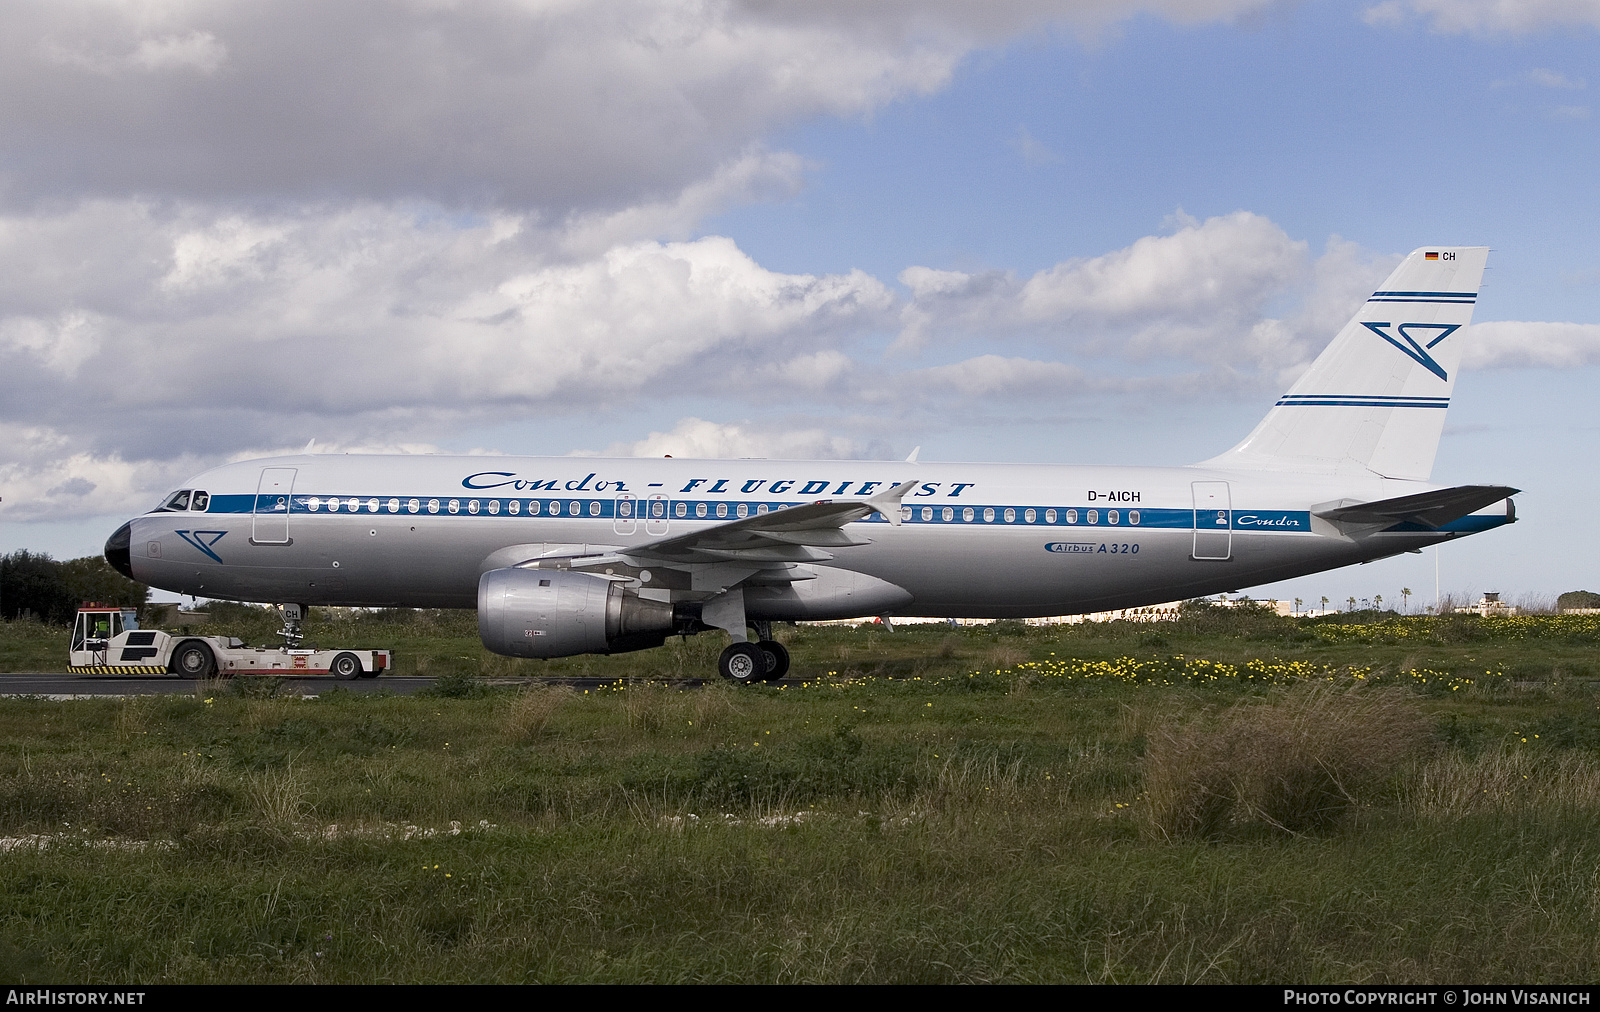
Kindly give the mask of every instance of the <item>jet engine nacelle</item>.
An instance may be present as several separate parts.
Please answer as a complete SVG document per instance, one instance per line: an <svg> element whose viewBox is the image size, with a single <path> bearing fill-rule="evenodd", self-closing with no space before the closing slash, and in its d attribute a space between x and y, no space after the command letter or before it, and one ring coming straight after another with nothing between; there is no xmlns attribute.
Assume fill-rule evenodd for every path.
<svg viewBox="0 0 1600 1012"><path fill-rule="evenodd" d="M659 646L675 628L672 604L643 599L617 582L571 570L534 570L503 568L483 573L479 582L478 613L481 640L489 650L501 655L547 659L589 653L613 653Z"/></svg>

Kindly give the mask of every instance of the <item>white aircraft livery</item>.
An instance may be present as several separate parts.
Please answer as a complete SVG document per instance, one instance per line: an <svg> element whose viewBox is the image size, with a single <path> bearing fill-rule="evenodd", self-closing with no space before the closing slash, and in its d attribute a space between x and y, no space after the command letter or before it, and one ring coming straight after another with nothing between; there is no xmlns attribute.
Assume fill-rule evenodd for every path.
<svg viewBox="0 0 1600 1012"><path fill-rule="evenodd" d="M484 646L503 655L546 658L657 647L669 636L722 628L734 640L719 659L720 674L742 682L776 678L788 669L788 656L770 633L771 622L883 615L1018 618L1131 607L1252 586L1417 550L1515 521L1512 488L1494 485L1441 487L1428 481L1488 251L1481 247L1426 247L1410 254L1242 443L1210 460L1179 468L904 462L304 454L229 464L204 472L108 539L105 557L125 576L184 595L306 606L476 607Z"/></svg>

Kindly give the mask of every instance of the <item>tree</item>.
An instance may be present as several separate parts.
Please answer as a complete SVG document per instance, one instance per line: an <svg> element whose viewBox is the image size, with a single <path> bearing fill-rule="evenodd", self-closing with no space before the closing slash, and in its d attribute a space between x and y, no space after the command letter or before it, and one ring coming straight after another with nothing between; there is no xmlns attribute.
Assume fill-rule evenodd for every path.
<svg viewBox="0 0 1600 1012"><path fill-rule="evenodd" d="M6 619L13 620L24 614L31 614L48 624L70 624L77 604L63 578L61 565L46 553L37 553L22 549L0 558L0 606Z"/></svg>
<svg viewBox="0 0 1600 1012"><path fill-rule="evenodd" d="M36 553L23 549L0 558L0 616L13 620L23 613L31 613L43 622L59 625L71 625L79 604L88 601L127 607L138 607L147 602L149 587L127 579L110 567L103 557L93 556L59 563L46 553Z"/></svg>
<svg viewBox="0 0 1600 1012"><path fill-rule="evenodd" d="M1353 612L1356 608L1357 602L1355 596L1350 596L1347 601L1348 606L1347 610Z"/></svg>
<svg viewBox="0 0 1600 1012"><path fill-rule="evenodd" d="M89 601L125 607L141 607L148 602L149 587L131 580L112 568L103 556L90 556L60 563L65 583L75 599L74 605Z"/></svg>
<svg viewBox="0 0 1600 1012"><path fill-rule="evenodd" d="M1383 598L1380 594L1374 596L1373 600L1374 606L1377 610L1381 610Z"/></svg>
<svg viewBox="0 0 1600 1012"><path fill-rule="evenodd" d="M1326 614L1330 599L1325 595L1320 598L1322 613Z"/></svg>
<svg viewBox="0 0 1600 1012"><path fill-rule="evenodd" d="M1408 614L1409 612L1409 604L1408 606L1409 597L1414 592L1408 587L1403 587L1401 591L1403 602L1403 611Z"/></svg>

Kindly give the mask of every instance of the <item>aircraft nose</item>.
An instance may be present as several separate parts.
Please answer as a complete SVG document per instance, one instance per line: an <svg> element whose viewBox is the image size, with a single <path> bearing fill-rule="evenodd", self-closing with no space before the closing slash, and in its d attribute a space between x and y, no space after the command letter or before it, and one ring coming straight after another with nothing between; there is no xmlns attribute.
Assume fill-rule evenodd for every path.
<svg viewBox="0 0 1600 1012"><path fill-rule="evenodd" d="M110 565L127 578L134 579L131 567L131 522L124 524L112 534L105 544L104 555Z"/></svg>

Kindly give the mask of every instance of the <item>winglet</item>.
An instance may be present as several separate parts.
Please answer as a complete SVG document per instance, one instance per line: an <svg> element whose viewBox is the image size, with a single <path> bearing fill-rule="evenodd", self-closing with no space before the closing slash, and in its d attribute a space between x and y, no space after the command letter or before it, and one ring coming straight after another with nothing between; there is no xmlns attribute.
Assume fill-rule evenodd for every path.
<svg viewBox="0 0 1600 1012"><path fill-rule="evenodd" d="M905 462L912 463L917 463L921 447L918 444L905 459Z"/></svg>
<svg viewBox="0 0 1600 1012"><path fill-rule="evenodd" d="M314 453L315 437L309 440L302 452L306 454Z"/></svg>
<svg viewBox="0 0 1600 1012"><path fill-rule="evenodd" d="M919 480L914 479L894 486L886 491L866 500L865 505L882 514L891 525L898 526L903 522L900 511L901 503L905 495L919 484Z"/></svg>

